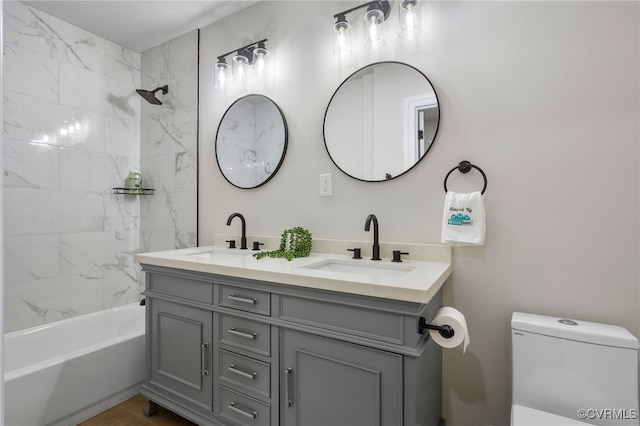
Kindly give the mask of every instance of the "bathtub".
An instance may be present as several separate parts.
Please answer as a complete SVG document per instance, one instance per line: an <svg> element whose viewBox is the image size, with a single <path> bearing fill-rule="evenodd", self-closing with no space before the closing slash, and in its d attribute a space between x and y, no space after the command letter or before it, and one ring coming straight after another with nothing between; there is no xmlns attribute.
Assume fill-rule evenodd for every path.
<svg viewBox="0 0 640 426"><path fill-rule="evenodd" d="M5 426L75 425L137 394L144 379L144 343L145 325L144 308L135 303L5 334Z"/></svg>

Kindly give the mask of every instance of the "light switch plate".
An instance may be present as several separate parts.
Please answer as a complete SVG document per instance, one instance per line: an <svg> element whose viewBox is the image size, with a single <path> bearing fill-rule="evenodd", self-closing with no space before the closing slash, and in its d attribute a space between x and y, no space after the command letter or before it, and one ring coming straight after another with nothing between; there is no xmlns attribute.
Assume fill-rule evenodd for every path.
<svg viewBox="0 0 640 426"><path fill-rule="evenodd" d="M320 194L321 197L332 196L332 175L330 174L320 174L319 176Z"/></svg>

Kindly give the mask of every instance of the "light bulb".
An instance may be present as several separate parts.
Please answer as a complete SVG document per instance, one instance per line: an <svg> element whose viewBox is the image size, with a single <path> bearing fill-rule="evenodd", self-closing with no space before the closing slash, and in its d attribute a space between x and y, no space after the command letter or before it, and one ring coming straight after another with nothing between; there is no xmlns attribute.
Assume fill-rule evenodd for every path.
<svg viewBox="0 0 640 426"><path fill-rule="evenodd" d="M229 75L228 77L229 70L229 66L226 62L224 58L219 58L216 64L215 73L215 82L214 87L217 89L223 89L227 87L229 82Z"/></svg>
<svg viewBox="0 0 640 426"><path fill-rule="evenodd" d="M401 39L411 40L420 35L422 31L421 26L421 15L418 0L402 0L399 4L399 8L400 30L399 35Z"/></svg>
<svg viewBox="0 0 640 426"><path fill-rule="evenodd" d="M267 56L269 55L269 51L265 48L264 43L259 43L257 47L253 51L253 55L254 60L253 67L253 71L255 76L260 79L265 78L268 70L267 63L268 65Z"/></svg>
<svg viewBox="0 0 640 426"><path fill-rule="evenodd" d="M384 21L384 15L382 11L378 9L367 10L364 16L365 26L365 48L374 49L384 46L385 42L382 35L382 27L381 25Z"/></svg>
<svg viewBox="0 0 640 426"><path fill-rule="evenodd" d="M247 77L247 71L246 69L249 63L249 60L245 53L239 51L237 55L233 59L234 68L233 72L234 84L238 84L242 85L246 83Z"/></svg>
<svg viewBox="0 0 640 426"><path fill-rule="evenodd" d="M341 55L350 56L353 52L351 48L351 32L350 30L351 26L346 20L345 15L341 15L336 19L338 19L334 26L333 34L334 42L334 54Z"/></svg>

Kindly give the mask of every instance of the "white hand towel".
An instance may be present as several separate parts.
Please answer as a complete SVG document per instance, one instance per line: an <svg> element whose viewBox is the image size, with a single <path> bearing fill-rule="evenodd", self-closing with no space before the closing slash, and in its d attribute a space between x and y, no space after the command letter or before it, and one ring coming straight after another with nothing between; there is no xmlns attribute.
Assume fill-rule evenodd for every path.
<svg viewBox="0 0 640 426"><path fill-rule="evenodd" d="M481 246L484 244L486 229L486 222L484 202L480 191L469 193L457 193L448 191L445 198L442 231L442 243L453 245L470 245Z"/></svg>

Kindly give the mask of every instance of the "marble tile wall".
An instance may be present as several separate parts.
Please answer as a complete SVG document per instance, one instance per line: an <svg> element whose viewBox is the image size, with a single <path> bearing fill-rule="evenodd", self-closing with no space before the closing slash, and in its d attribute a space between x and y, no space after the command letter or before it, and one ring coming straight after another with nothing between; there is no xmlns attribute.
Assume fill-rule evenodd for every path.
<svg viewBox="0 0 640 426"><path fill-rule="evenodd" d="M154 196L142 198L141 207L141 251L154 251L197 246L197 177L198 79L198 34L196 30L142 53L141 71L143 88L150 90L168 84L168 94L156 93L158 99L162 101L163 105L153 105L143 101L141 108L141 158L143 177L155 190Z"/></svg>
<svg viewBox="0 0 640 426"><path fill-rule="evenodd" d="M134 91L140 86L141 55L18 2L5 2L3 6L5 34L4 131L3 135L5 244L5 330L10 331L139 300L140 286L139 268L133 263L132 256L140 247L140 198L111 194L111 187L122 186L127 173L140 166L140 99Z"/></svg>
<svg viewBox="0 0 640 426"><path fill-rule="evenodd" d="M195 246L197 241L197 194L198 32L194 31L141 54L136 53L58 19L17 2L5 2L3 8L5 32L4 138L3 149L4 172L5 268L5 330L10 331L139 300L143 287L142 274L133 261L133 253ZM146 186L156 188L155 195L142 197L111 194L111 188L122 186L128 173L135 169L141 170ZM136 88L152 89L169 84L168 95L157 94L164 104L160 106L150 105L135 93Z"/></svg>

